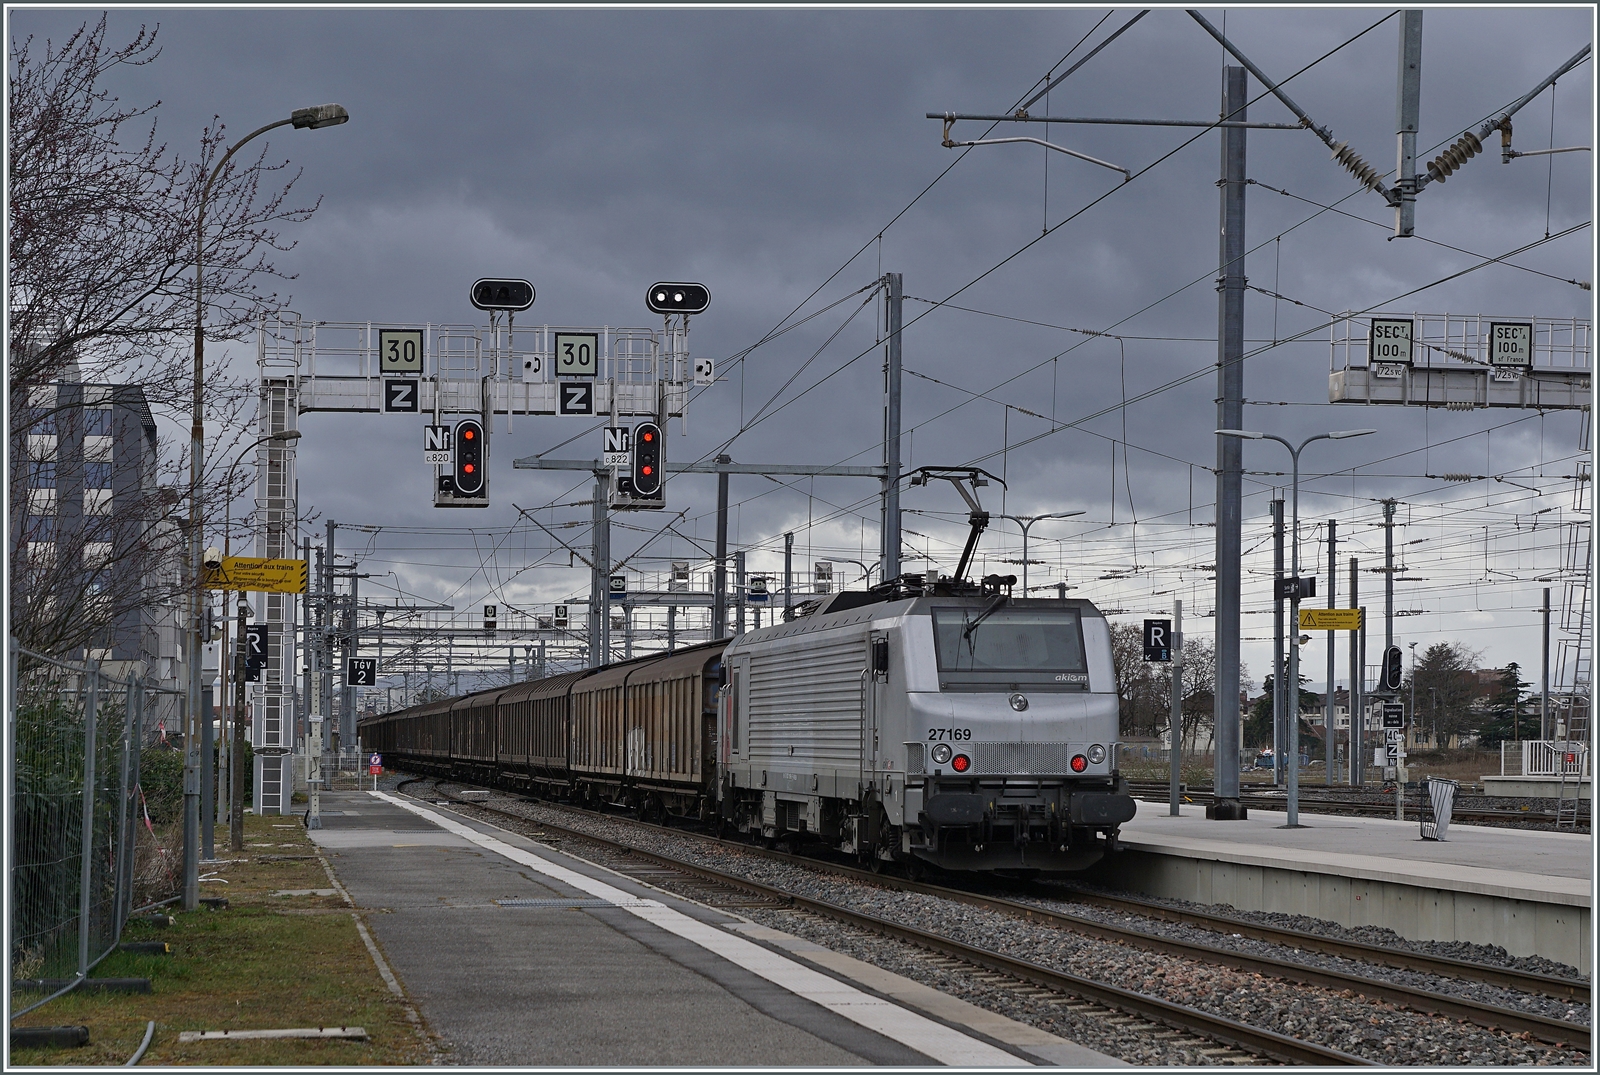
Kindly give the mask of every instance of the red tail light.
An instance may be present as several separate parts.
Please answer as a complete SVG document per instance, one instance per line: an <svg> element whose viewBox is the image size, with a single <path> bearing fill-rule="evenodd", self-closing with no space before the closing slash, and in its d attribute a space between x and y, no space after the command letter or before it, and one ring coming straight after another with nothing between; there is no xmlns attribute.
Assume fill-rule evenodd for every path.
<svg viewBox="0 0 1600 1075"><path fill-rule="evenodd" d="M951 766L954 771L961 774L970 768L971 762L970 758L964 754L958 754L951 760Z"/></svg>
<svg viewBox="0 0 1600 1075"><path fill-rule="evenodd" d="M1085 771L1088 763L1087 759L1084 755L1080 754L1072 757L1070 761L1070 766L1074 773L1081 773Z"/></svg>

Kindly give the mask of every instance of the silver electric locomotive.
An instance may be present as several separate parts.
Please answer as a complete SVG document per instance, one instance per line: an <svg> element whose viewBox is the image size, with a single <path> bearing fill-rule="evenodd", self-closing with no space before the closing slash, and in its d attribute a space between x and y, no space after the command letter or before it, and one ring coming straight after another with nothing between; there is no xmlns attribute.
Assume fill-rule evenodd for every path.
<svg viewBox="0 0 1600 1075"><path fill-rule="evenodd" d="M1114 847L1118 826L1136 811L1117 771L1118 706L1108 625L1095 606L1084 600L1010 599L991 578L984 587L958 581L926 584L915 575L899 579L898 593L840 593L819 601L792 620L736 637L723 653L724 686L719 719L719 814L726 825L771 839L802 832L874 861L929 862L948 869L1059 872L1082 870Z"/></svg>

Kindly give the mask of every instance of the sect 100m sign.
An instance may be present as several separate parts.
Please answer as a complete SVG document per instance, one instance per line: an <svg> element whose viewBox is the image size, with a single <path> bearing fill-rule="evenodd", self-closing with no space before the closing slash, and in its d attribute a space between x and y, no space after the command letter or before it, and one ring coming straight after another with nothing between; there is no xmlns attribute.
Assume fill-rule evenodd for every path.
<svg viewBox="0 0 1600 1075"><path fill-rule="evenodd" d="M1528 323L1515 323L1493 322L1489 328L1490 365L1528 367L1532 366L1533 346L1533 326Z"/></svg>
<svg viewBox="0 0 1600 1075"><path fill-rule="evenodd" d="M1413 352L1414 322L1408 319L1373 318L1370 324L1369 337L1369 366L1377 378L1398 378L1403 376L1404 368L1413 364Z"/></svg>

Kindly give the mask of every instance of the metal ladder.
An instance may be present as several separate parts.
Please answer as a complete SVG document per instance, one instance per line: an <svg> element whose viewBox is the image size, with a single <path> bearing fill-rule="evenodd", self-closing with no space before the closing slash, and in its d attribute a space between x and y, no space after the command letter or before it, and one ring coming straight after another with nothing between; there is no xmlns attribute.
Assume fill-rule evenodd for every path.
<svg viewBox="0 0 1600 1075"><path fill-rule="evenodd" d="M1566 578L1561 629L1568 636L1560 639L1557 666L1557 681L1566 692L1566 728L1560 757L1556 825L1558 829L1576 829L1579 823L1585 778L1591 773L1590 756L1591 665L1590 630L1592 622L1589 583L1591 567L1591 533L1588 521L1570 523L1565 555L1564 573ZM1589 501L1588 460L1580 461L1580 477L1575 490L1573 507L1581 519L1587 516ZM1565 755L1573 754L1576 771L1569 773Z"/></svg>

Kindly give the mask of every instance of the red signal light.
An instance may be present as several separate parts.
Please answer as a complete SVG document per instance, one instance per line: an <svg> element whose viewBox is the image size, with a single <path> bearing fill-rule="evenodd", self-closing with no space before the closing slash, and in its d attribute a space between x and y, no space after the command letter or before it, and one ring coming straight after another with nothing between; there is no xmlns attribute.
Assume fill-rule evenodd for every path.
<svg viewBox="0 0 1600 1075"><path fill-rule="evenodd" d="M955 772L960 773L967 771L971 764L970 758L964 754L958 754L951 760L951 767Z"/></svg>
<svg viewBox="0 0 1600 1075"><path fill-rule="evenodd" d="M643 422L634 428L631 465L631 477L635 495L641 497L657 497L661 489L660 466L662 462L662 448L659 442L661 430L655 422Z"/></svg>
<svg viewBox="0 0 1600 1075"><path fill-rule="evenodd" d="M1070 761L1070 766L1074 773L1083 773L1088 765L1087 758L1083 755L1079 754L1072 757Z"/></svg>
<svg viewBox="0 0 1600 1075"><path fill-rule="evenodd" d="M456 424L453 451L454 493L456 498L469 498L486 499L485 474L481 472L487 456L486 432L481 423L474 419L465 419Z"/></svg>

